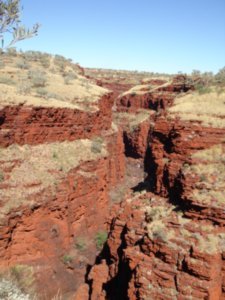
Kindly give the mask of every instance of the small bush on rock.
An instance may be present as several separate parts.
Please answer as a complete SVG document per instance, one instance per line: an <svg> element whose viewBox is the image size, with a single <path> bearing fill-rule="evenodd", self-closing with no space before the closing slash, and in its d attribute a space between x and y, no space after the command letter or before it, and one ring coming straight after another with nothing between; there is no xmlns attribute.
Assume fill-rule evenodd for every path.
<svg viewBox="0 0 225 300"><path fill-rule="evenodd" d="M95 240L96 246L98 250L101 250L107 239L108 235L106 231L99 231L96 235Z"/></svg>
<svg viewBox="0 0 225 300"><path fill-rule="evenodd" d="M100 137L95 138L92 142L91 149L92 152L98 154L96 153L101 153L102 149L103 139Z"/></svg>
<svg viewBox="0 0 225 300"><path fill-rule="evenodd" d="M47 80L46 73L40 70L37 70L33 69L35 70L30 70L28 73L28 78L29 78L31 82L33 87L45 87L46 85Z"/></svg>

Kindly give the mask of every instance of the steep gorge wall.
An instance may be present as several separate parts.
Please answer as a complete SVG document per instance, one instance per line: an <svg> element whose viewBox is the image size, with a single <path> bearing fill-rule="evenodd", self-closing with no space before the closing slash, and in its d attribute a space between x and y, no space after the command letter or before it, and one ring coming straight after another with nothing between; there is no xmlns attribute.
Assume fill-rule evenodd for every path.
<svg viewBox="0 0 225 300"><path fill-rule="evenodd" d="M108 93L101 98L95 106L92 111L77 109L53 107L38 107L22 105L18 106L5 106L0 109L0 146L6 147L14 143L21 144L19 145L27 144L34 145L48 142L72 141L83 138L90 138L100 134L102 130L107 130L111 128L112 117L111 110L113 103L113 98L112 93Z"/></svg>
<svg viewBox="0 0 225 300"><path fill-rule="evenodd" d="M158 118L155 124L154 129L151 135L150 142L151 146L150 147L149 159L150 163L149 174L154 179L153 186L153 191L166 197L174 186L174 182L182 165L186 163L189 163L191 154L197 151L209 148L214 145L221 143L224 138L225 130L222 128L205 127L195 122L185 122L177 119L173 120L163 116Z"/></svg>
<svg viewBox="0 0 225 300"><path fill-rule="evenodd" d="M103 158L94 162L85 164L71 171L68 175L57 187L57 193L55 197L51 199L51 195L46 195L47 191L43 191L43 195L39 194L32 199L35 204L31 207L20 207L9 214L1 225L1 241L0 245L1 267L22 264L30 264L37 268L39 274L43 279L43 275L50 289L42 289L49 297L53 297L57 292L59 288L62 292L75 290L78 284L82 280L85 273L85 265L89 262L87 257L82 270L83 276L79 273L79 253L70 253L71 249L75 250L76 241L78 237L84 237L94 241L94 234L99 230L104 230L105 217L108 213L108 185L106 180L107 174L108 161ZM73 259L70 267L72 271L68 273L67 268L63 263L63 257L70 254ZM40 203L41 198L47 198L46 203ZM95 245L91 245L93 253L95 253ZM89 263L95 258L92 256Z"/></svg>
<svg viewBox="0 0 225 300"><path fill-rule="evenodd" d="M55 117L51 118L53 111L41 112L44 130L40 131L42 123L38 122L39 131L26 129L24 124L31 121L29 109L29 118L20 117L20 113L12 120L13 128L7 139L6 131L10 129L10 117L2 118L3 137L1 146L5 147L21 139L20 144L35 144L101 136L93 150L100 154L99 143L106 143L107 153L95 159L82 162L74 168L58 183L55 196L47 188L30 197L31 205L20 206L12 210L1 219L0 236L0 255L3 259L0 264L2 268L19 264L31 264L35 269L39 289L46 282L41 297L46 300L56 295L59 290L70 299L86 299L97 300L114 299L118 300L133 299L222 300L225 296L225 279L224 215L223 203L219 206L192 200L190 193L194 188L201 189L202 183L196 187L202 174L193 177L192 168L199 162L191 155L222 143L225 133L224 129L220 128L203 126L198 122L189 122L171 118L165 113L164 108L171 105L175 96L185 89L183 83L165 89L162 103L156 94L157 105L152 107L148 102L147 106L141 104L145 97L131 105L131 111L145 107L156 109L156 113L149 112L149 118L136 124L134 129L117 128L111 125L111 100L104 102L102 110L91 114L79 112L76 118L68 116L68 123L59 117L60 122L55 122ZM125 140L126 154L143 161L145 165L147 190L138 189L126 199L121 198L121 203L113 203L110 215L108 190L122 181L125 173L124 144ZM101 252L96 248L95 241L96 233L105 229L109 231L108 240ZM18 162L4 162L0 160L0 165L7 177ZM90 128L89 133L81 131L85 128ZM67 112L74 116L75 111ZM64 116L65 111L58 114ZM49 170L54 173L59 170ZM59 123L62 128L59 132ZM219 186L221 192L223 187Z"/></svg>
<svg viewBox="0 0 225 300"><path fill-rule="evenodd" d="M84 280L87 266L93 263L97 252L95 236L99 232L106 232L106 222L109 212L109 189L115 186L123 181L125 166L124 148L122 132L112 125L111 108L113 104L112 94L108 94L99 101L99 110L94 112L86 112L79 110L55 108L15 107L6 107L1 110L1 135L0 142L3 151L10 152L10 147L23 151L29 152L29 156L33 158L35 147L42 147L44 157L54 141L60 148L60 142L66 141L69 146L72 141L93 137L90 150L96 158L87 157L62 177L62 167L57 166L53 168L51 164L47 171L51 176L56 178L52 187L42 183L43 178L37 180L34 175L37 171L36 162L41 168L42 158L36 157L27 172L30 172L29 186L24 185L22 178L15 179L13 172L22 166L26 169L26 157L18 159L16 157L0 158L1 177L0 188L7 193L1 193L0 205L1 209L0 240L0 265L2 270L21 265L28 265L33 267L37 285L36 289L41 299L52 299L59 291L63 295L68 293L69 297L73 297L75 291ZM21 198L18 205L14 203L10 209L8 195L15 189L23 197L22 191L26 190L26 202ZM60 157L54 145L50 159L57 161L70 158ZM78 156L79 146L76 151L70 155ZM9 181L14 177L12 185ZM103 146L105 150L101 155Z"/></svg>
<svg viewBox="0 0 225 300"><path fill-rule="evenodd" d="M149 109L157 111L161 111L172 105L174 99L178 94L189 91L189 90L193 89L193 85L189 82L186 76L181 75L176 77L170 82L162 84L160 80L158 83L156 80L156 86L146 85L140 86L138 90L132 89L122 94L118 97L116 102L118 111L127 112L136 112L140 109Z"/></svg>
<svg viewBox="0 0 225 300"><path fill-rule="evenodd" d="M224 298L224 256L217 248L215 251L214 240L210 240L213 230L209 235L209 224L202 222L194 222L176 213L167 199L158 197L153 194L146 194L138 199L131 201L126 201L121 208L119 213L112 222L106 249L101 258L101 263L94 266L89 275L92 288L91 299L180 299L210 299L217 300ZM98 273L105 274L105 277L94 276ZM221 234L225 231L220 229Z"/></svg>
<svg viewBox="0 0 225 300"><path fill-rule="evenodd" d="M224 255L225 251L224 210L224 189L221 165L224 161L224 140L225 132L224 128L202 125L201 122L183 121L177 118L172 118L164 113L156 117L154 127L149 133L149 147L145 157L145 169L148 174L146 181L151 192L140 190L140 194L124 200L113 216L109 226L109 236L105 246L88 275L88 283L91 288L91 300L104 299L150 299L169 300L173 299L184 300L221 300L225 298L225 264ZM204 151L218 152L217 158L210 157L210 163L206 160ZM199 153L198 158L194 158L195 153ZM140 106L136 101L133 107ZM203 173L201 165L206 166ZM212 147L219 147L220 151L216 150ZM208 173L209 179L204 178ZM208 199L211 192L213 196ZM215 164L212 172L212 164Z"/></svg>

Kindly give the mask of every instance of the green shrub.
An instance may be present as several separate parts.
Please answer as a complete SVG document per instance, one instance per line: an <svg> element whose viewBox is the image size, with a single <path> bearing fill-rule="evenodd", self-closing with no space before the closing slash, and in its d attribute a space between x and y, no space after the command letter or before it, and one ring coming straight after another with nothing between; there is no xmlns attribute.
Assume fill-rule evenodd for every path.
<svg viewBox="0 0 225 300"><path fill-rule="evenodd" d="M98 153L101 153L102 149L103 139L100 137L95 138L92 142L91 149L91 151L96 154Z"/></svg>
<svg viewBox="0 0 225 300"><path fill-rule="evenodd" d="M217 83L220 83L225 84L225 67L223 67L223 68L219 70L217 74L215 75L215 79Z"/></svg>
<svg viewBox="0 0 225 300"><path fill-rule="evenodd" d="M0 171L0 182L4 181L4 175L2 171Z"/></svg>
<svg viewBox="0 0 225 300"><path fill-rule="evenodd" d="M168 241L168 237L166 231L165 233L165 229L161 229L160 227L155 229L154 228L153 237L153 238L157 240L158 239L164 242L167 242Z"/></svg>
<svg viewBox="0 0 225 300"><path fill-rule="evenodd" d="M65 254L62 258L63 263L67 265L71 263L73 261L73 257L71 255L67 254Z"/></svg>
<svg viewBox="0 0 225 300"><path fill-rule="evenodd" d="M79 237L76 239L75 246L79 251L83 251L87 248L87 244L86 240L82 237Z"/></svg>
<svg viewBox="0 0 225 300"><path fill-rule="evenodd" d="M26 61L35 61L35 62L40 60L42 56L42 52L38 51L34 51L31 50L24 52L22 55Z"/></svg>
<svg viewBox="0 0 225 300"><path fill-rule="evenodd" d="M42 57L41 55L40 61L41 65L45 68L49 68L50 66L50 57L47 55L43 55Z"/></svg>
<svg viewBox="0 0 225 300"><path fill-rule="evenodd" d="M28 63L23 59L24 60L20 60L16 63L16 67L22 69L29 69L29 67L30 67Z"/></svg>
<svg viewBox="0 0 225 300"><path fill-rule="evenodd" d="M55 152L54 151L52 157L55 159L59 158L58 157L57 153Z"/></svg>
<svg viewBox="0 0 225 300"><path fill-rule="evenodd" d="M34 287L34 279L35 281L33 267L25 265L21 265L19 264L12 267L11 266L10 273L12 277L15 281L22 292L30 293L33 291Z"/></svg>
<svg viewBox="0 0 225 300"><path fill-rule="evenodd" d="M201 174L203 175L200 175L200 181L202 182L206 182L207 180L207 178L205 174Z"/></svg>
<svg viewBox="0 0 225 300"><path fill-rule="evenodd" d="M0 61L0 69L6 68L5 67L5 63L2 61ZM1 56L1 52L0 54Z"/></svg>
<svg viewBox="0 0 225 300"><path fill-rule="evenodd" d="M101 250L107 239L108 235L106 231L99 231L96 235L95 240L96 246L98 250Z"/></svg>
<svg viewBox="0 0 225 300"><path fill-rule="evenodd" d="M21 81L17 87L17 93L23 95L25 95L30 94L31 90L32 87L30 83L26 81Z"/></svg>
<svg viewBox="0 0 225 300"><path fill-rule="evenodd" d="M8 76L0 75L0 84L13 85L17 84L16 83L15 81Z"/></svg>
<svg viewBox="0 0 225 300"><path fill-rule="evenodd" d="M67 65L67 59L64 57L60 55L55 55L54 60L54 64L59 67L61 73L62 72L65 70L65 69Z"/></svg>
<svg viewBox="0 0 225 300"><path fill-rule="evenodd" d="M8 48L7 51L7 55L12 56L17 56L17 53L16 48L12 47L10 48Z"/></svg>
<svg viewBox="0 0 225 300"><path fill-rule="evenodd" d="M42 97L46 98L46 97L48 93L49 92L45 89L41 87L40 87L36 89L36 92L38 97Z"/></svg>
<svg viewBox="0 0 225 300"><path fill-rule="evenodd" d="M49 92L48 93L46 96L47 99L52 98L62 101L63 101L63 97L55 93Z"/></svg>
<svg viewBox="0 0 225 300"><path fill-rule="evenodd" d="M197 84L195 85L195 89L200 95L203 94L210 93L212 91L211 88L206 86L202 84Z"/></svg>
<svg viewBox="0 0 225 300"><path fill-rule="evenodd" d="M76 74L72 72L67 72L69 73L64 74L64 82L67 86L68 85L72 82L71 81L77 78L77 75Z"/></svg>
<svg viewBox="0 0 225 300"><path fill-rule="evenodd" d="M45 87L46 85L47 80L46 73L43 71L36 69L38 70L33 69L28 72L28 78L29 78L31 82L33 87Z"/></svg>

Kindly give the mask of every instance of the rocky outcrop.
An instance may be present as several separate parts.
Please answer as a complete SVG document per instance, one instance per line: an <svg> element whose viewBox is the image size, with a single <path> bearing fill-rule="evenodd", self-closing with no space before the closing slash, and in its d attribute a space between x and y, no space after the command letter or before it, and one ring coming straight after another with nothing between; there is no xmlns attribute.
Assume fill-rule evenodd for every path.
<svg viewBox="0 0 225 300"><path fill-rule="evenodd" d="M210 109L197 108L195 115L191 106L195 101L181 97L183 93L192 90L193 86L185 76L177 76L172 82L152 81L119 96L113 118L111 113L113 104L112 94L107 94L96 103L83 109L61 107L5 106L0 113L1 136L0 179L0 268L6 269L20 265L29 265L34 269L35 279L41 299L47 300L57 295L59 290L65 299L114 299L118 300L133 299L221 300L225 298L225 233L224 194L224 116L219 109L210 117ZM128 158L126 169L124 152ZM107 229L108 239L104 245Z"/></svg>
<svg viewBox="0 0 225 300"><path fill-rule="evenodd" d="M146 109L150 109L158 111L163 110L172 105L174 99L179 93L186 92L189 90L193 89L193 85L192 85L187 77L181 75L174 78L172 82L168 82L162 85L158 86L146 84L135 87L124 93L120 95L117 99L117 107L118 111L129 112L136 112L139 108Z"/></svg>
<svg viewBox="0 0 225 300"><path fill-rule="evenodd" d="M186 300L190 299L221 300L225 298L224 279L225 275L224 244L225 235L224 226L224 141L224 110L218 110L217 114L210 112L210 103L204 102L207 109L202 105L193 115L192 102L186 102L186 98L182 102L181 98L177 104L179 107L163 113L157 117L148 137L149 146L145 158L145 170L148 174L144 184L137 186L135 193L125 200L115 212L109 225L109 235L105 247L96 262L88 277L92 300L99 299L170 299ZM103 277L95 277L95 271L104 269ZM193 100L195 106L199 106L197 96ZM221 104L223 99L215 99ZM208 95L206 101L212 101Z"/></svg>
<svg viewBox="0 0 225 300"><path fill-rule="evenodd" d="M108 163L108 169L107 176L110 186L110 187L114 187L115 185L123 183L123 180L125 172L126 167L125 162L125 157L124 153L125 149L124 150L123 135L122 130L113 125L114 130L108 131L104 134L103 135L103 136L107 142L107 149L109 154Z"/></svg>
<svg viewBox="0 0 225 300"><path fill-rule="evenodd" d="M113 120L117 125L123 132L123 140L125 148L125 153L126 157L131 157L137 159L141 158L143 160L145 157L148 146L149 140L149 133L152 129L154 124L155 116L155 111L149 110L139 110L135 113L123 113L115 112L113 115Z"/></svg>
<svg viewBox="0 0 225 300"><path fill-rule="evenodd" d="M199 151L191 156L191 163L183 165L177 180L183 191L181 197L182 202L186 204L186 208L185 215L194 219L202 219L209 220L219 226L225 226L224 201L224 186L225 182L224 178L225 172L224 173L225 146L224 142L211 147L205 150Z"/></svg>
<svg viewBox="0 0 225 300"><path fill-rule="evenodd" d="M5 214L1 213L0 246L1 268L22 264L34 266L38 284L43 284L43 277L46 283L46 288L42 289L42 297L48 299L56 295L59 289L62 294L76 290L84 280L86 271L86 266L93 263L97 252L95 240L95 235L100 231L104 231L106 219L109 213L109 203L108 192L110 188L123 180L125 163L124 161L122 137L121 133L115 129L104 133L105 139L105 144L100 140L85 143L85 153L81 157L81 162L74 168L75 164L71 158L71 169L64 175L60 177L60 168L66 168L66 164L58 169L58 161L64 158L59 150L62 144L58 143L58 151L53 152L53 157L47 158L57 162L45 168L52 176L52 182L47 185L38 181L33 174L27 185L25 180L12 182L17 170L29 162L23 161L14 156L6 161L2 159L0 164L5 178L1 183L1 210ZM18 196L13 198L18 202L11 205L8 199L12 193L12 189L28 196L20 204ZM47 152L52 145L44 146L30 146L30 155L34 161L36 147L43 147L43 151ZM80 157L76 151L84 151L79 144L73 155ZM28 146L17 148L18 152L28 151ZM38 179L44 179L44 172L41 168ZM40 156L39 161L40 169L42 164L42 159ZM8 158L10 149L5 150ZM90 152L92 156L87 152L90 144ZM64 147L72 147L69 143ZM26 188L26 193L21 192Z"/></svg>
<svg viewBox="0 0 225 300"><path fill-rule="evenodd" d="M142 122L135 127L130 130L124 130L124 138L125 150L126 156L128 156L136 158L140 158L144 159L147 150L148 144L148 134L151 128L151 124L149 120L147 120Z"/></svg>
<svg viewBox="0 0 225 300"><path fill-rule="evenodd" d="M92 272L89 278L92 289L91 299L169 299L214 299L223 299L224 259L223 261L224 245L223 241L224 235L223 229L219 230L205 222L194 222L177 212L175 207L170 204L168 199L158 197L153 194L146 194L134 199L129 199L121 206L120 211L111 223L109 236L105 250L99 258L100 264L94 266L94 270L105 268L103 276L94 276ZM106 268L104 259L107 260L108 269Z"/></svg>
<svg viewBox="0 0 225 300"><path fill-rule="evenodd" d="M206 127L194 122L187 122L177 119L169 119L166 117L159 117L156 122L151 137L149 154L149 165L147 161L147 167L149 170L149 175L151 178L153 189L156 193L166 196L173 191L172 191L175 186L175 181L182 165L189 162L191 154L197 151L205 149L219 143L223 140L225 132L224 128L218 128Z"/></svg>
<svg viewBox="0 0 225 300"><path fill-rule="evenodd" d="M88 290L80 288L85 280L86 269L89 264L93 264L99 250L96 241L96 234L105 232L107 219L109 212L109 189L122 182L125 170L125 163L123 137L122 132L112 125L112 112L113 98L112 93L108 93L96 102L79 104L80 108L75 108L71 104L60 107L15 105L2 107L0 113L0 143L1 147L0 170L0 245L1 269L6 270L21 266L25 268L32 267L35 278L36 288L41 299L49 299L59 294L70 298L74 298L74 293L79 287L79 292L84 294Z"/></svg>
<svg viewBox="0 0 225 300"><path fill-rule="evenodd" d="M36 275L40 280L42 297L50 298L57 294L59 288L62 294L76 289L83 280L86 271L85 266L93 260L96 252L94 241L94 234L99 230L104 230L104 221L108 206L107 183L103 178L106 177L107 166L106 161L103 159L95 162L89 163L72 170L64 180L58 185L56 194L54 198L48 195L48 191L44 191L32 198L32 206L19 207L11 211L5 218L1 220L1 235L0 246L1 268L22 264L34 266ZM92 255L85 253L79 252L79 239L84 240L83 248L90 247L92 250ZM40 199L46 199L45 203L40 203ZM43 288L43 279L47 285ZM93 242L89 246L89 240Z"/></svg>
<svg viewBox="0 0 225 300"><path fill-rule="evenodd" d="M107 81L105 82L102 80L96 80L96 84L99 86L103 87L109 90L113 91L114 97L114 99L118 97L118 96L124 92L129 90L133 85L128 83L118 82L113 83L111 78L110 78L108 83Z"/></svg>
<svg viewBox="0 0 225 300"><path fill-rule="evenodd" d="M85 110L73 108L59 107L42 107L21 105L17 106L5 106L0 109L0 146L5 147L15 143L22 145L27 144L34 145L49 142L72 141L83 138L90 138L99 135L102 130L107 130L111 128L112 117L111 110L113 103L113 98L111 93L105 95L92 107Z"/></svg>

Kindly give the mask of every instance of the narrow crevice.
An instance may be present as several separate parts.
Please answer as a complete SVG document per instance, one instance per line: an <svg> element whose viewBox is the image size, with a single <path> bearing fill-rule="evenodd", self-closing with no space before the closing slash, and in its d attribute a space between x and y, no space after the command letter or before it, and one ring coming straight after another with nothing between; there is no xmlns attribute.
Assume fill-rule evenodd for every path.
<svg viewBox="0 0 225 300"><path fill-rule="evenodd" d="M0 126L4 124L5 120L5 116L0 116Z"/></svg>
<svg viewBox="0 0 225 300"><path fill-rule="evenodd" d="M126 132L123 132L123 139L125 151L125 156L127 157L131 157L136 159L141 158L141 157L134 148L132 144L131 143L130 139L128 137Z"/></svg>
<svg viewBox="0 0 225 300"><path fill-rule="evenodd" d="M119 264L118 262L118 270L116 276L103 285L103 289L105 290L106 294L106 299L111 300L127 300L129 299L127 294L128 292L128 285L130 281L131 277L131 270L130 270L128 261L125 260L123 255L123 251L126 247L126 245L125 236L127 232L127 228L125 227L124 227L120 235L121 243L117 251ZM96 264L100 264L103 258L104 259L105 259L108 266L113 263L110 258L110 254L108 246L106 242L103 249L96 259L95 265ZM91 269L91 266L88 266L87 271L85 278L86 278L86 282L89 286L90 287L89 291L89 295L91 295L92 291L92 282L88 279L88 275Z"/></svg>
<svg viewBox="0 0 225 300"><path fill-rule="evenodd" d="M184 191L181 178L181 173L178 173L177 177L175 178L174 183L172 187L169 186L167 187L169 200L170 202L171 203L176 206L176 210L185 211L189 209L190 207L190 205L185 201L183 201L182 196Z"/></svg>
<svg viewBox="0 0 225 300"><path fill-rule="evenodd" d="M112 300L124 300L128 299L128 285L130 281L131 277L131 270L130 270L128 261L125 260L123 256L123 251L126 247L126 245L125 236L127 232L127 228L125 226L122 231L120 236L121 242L120 246L117 251L119 261L118 266L118 271L116 277L115 277L105 285L105 289L107 297L107 299Z"/></svg>

